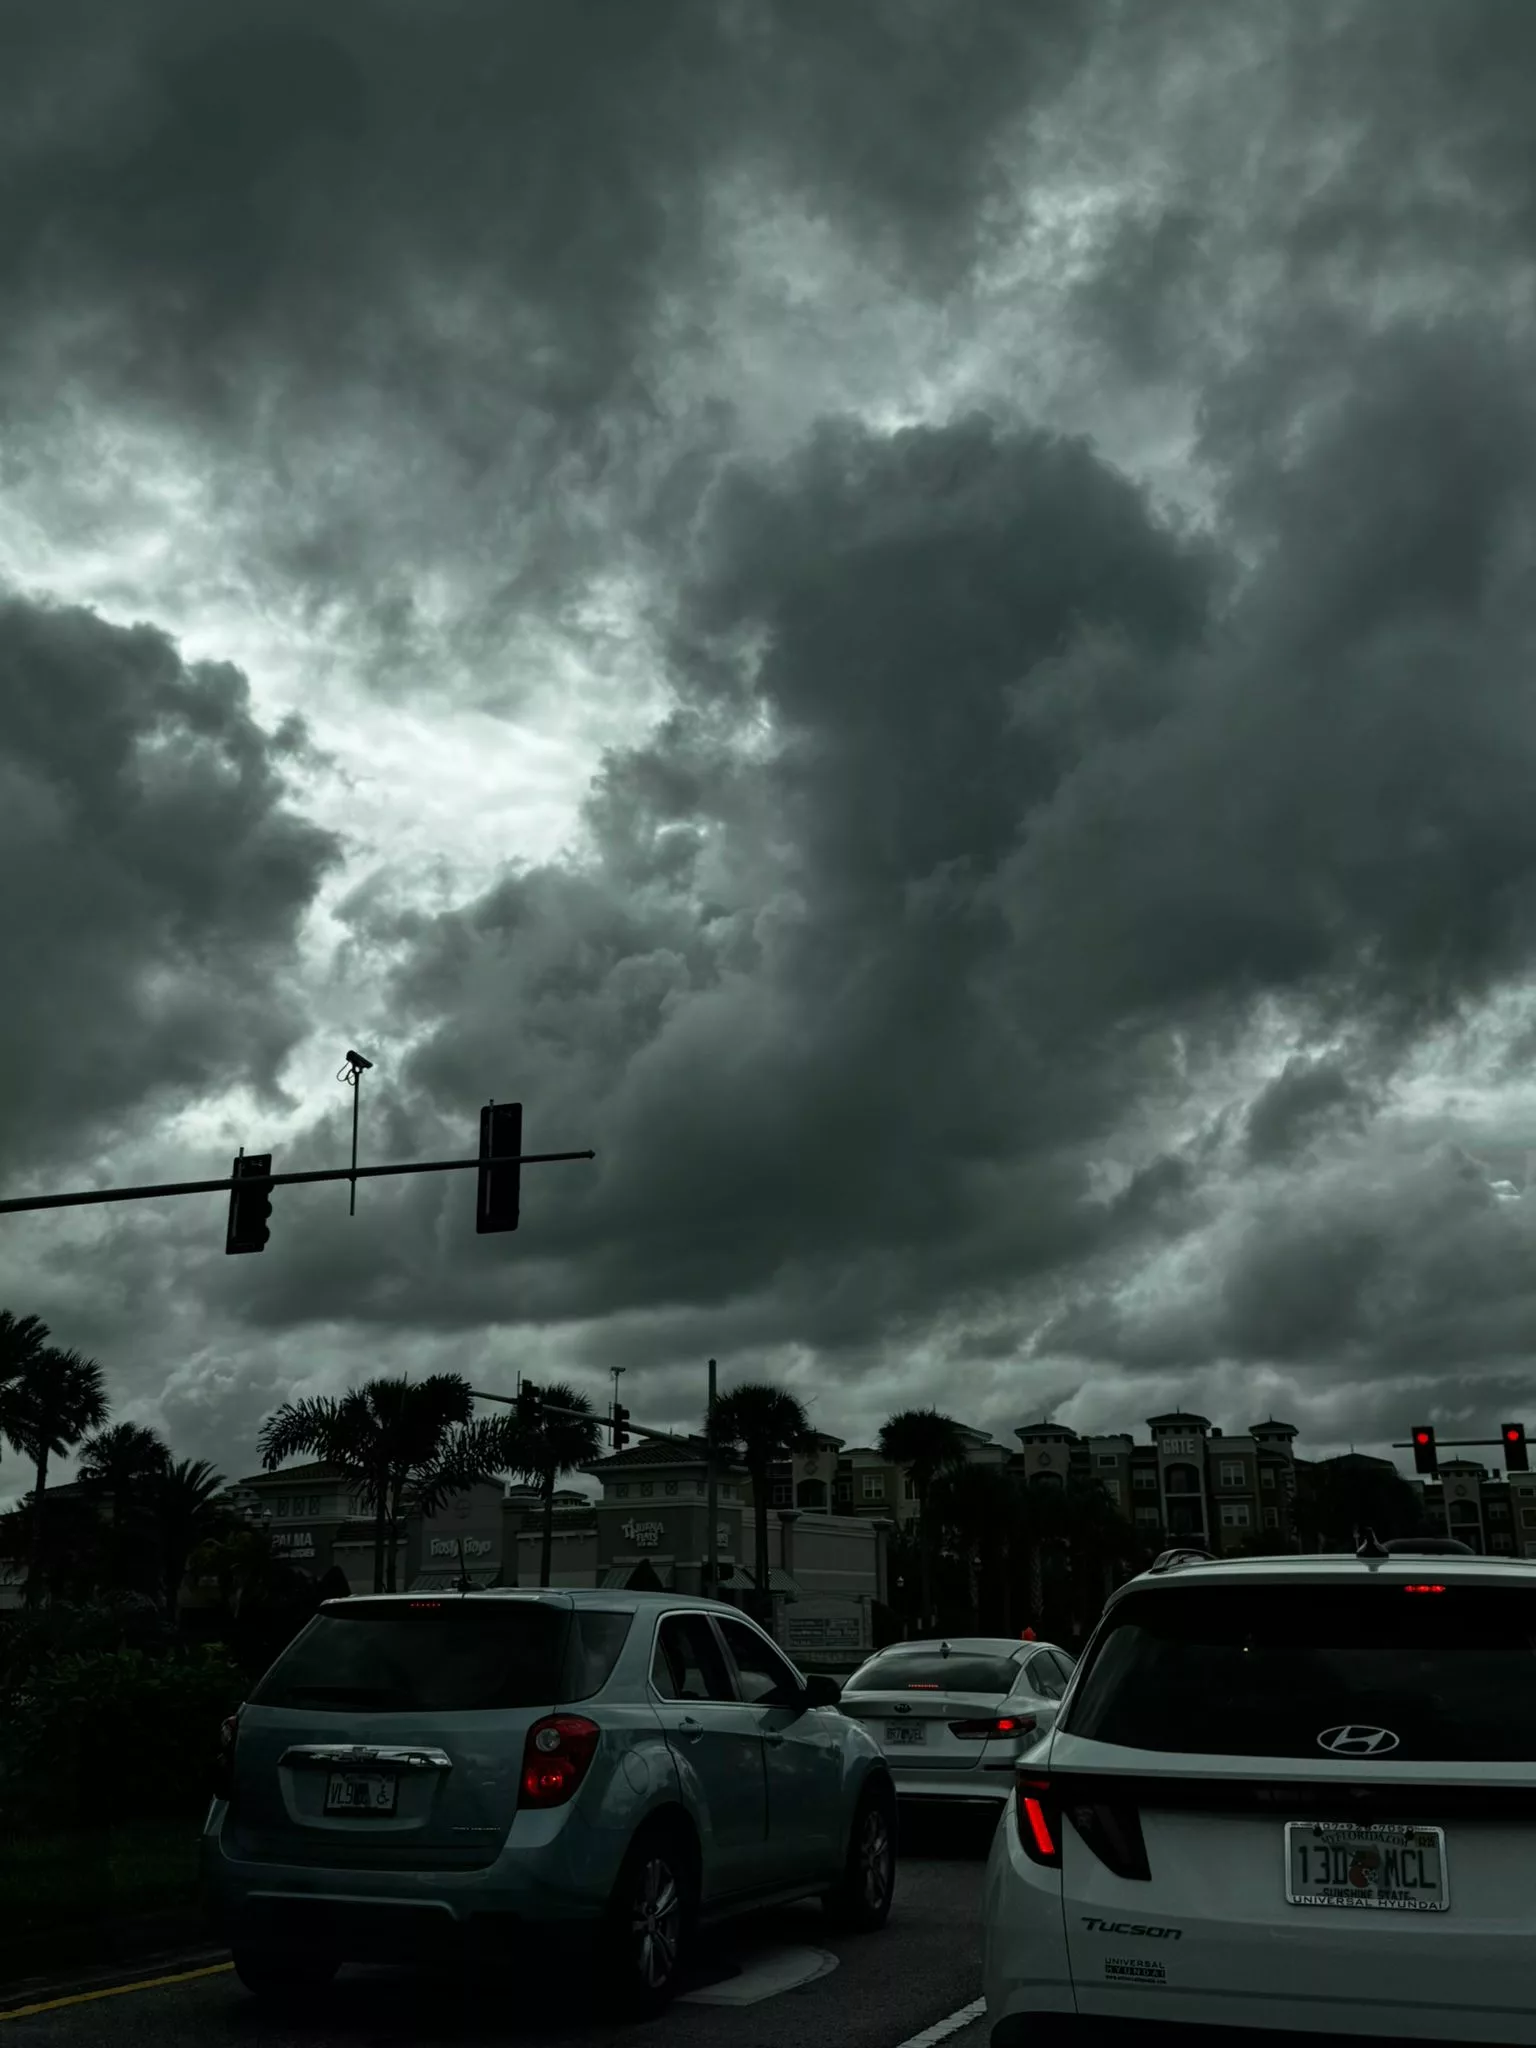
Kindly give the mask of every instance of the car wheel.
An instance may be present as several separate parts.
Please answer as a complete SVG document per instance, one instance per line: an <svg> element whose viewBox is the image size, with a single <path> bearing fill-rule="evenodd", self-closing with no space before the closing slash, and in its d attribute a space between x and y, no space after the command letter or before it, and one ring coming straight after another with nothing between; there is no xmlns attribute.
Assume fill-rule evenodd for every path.
<svg viewBox="0 0 1536 2048"><path fill-rule="evenodd" d="M896 1844L896 1801L889 1787L878 1783L865 1786L852 1823L843 1875L837 1888L826 1897L827 1909L835 1924L851 1932L873 1932L885 1926L894 1899Z"/></svg>
<svg viewBox="0 0 1536 2048"><path fill-rule="evenodd" d="M640 2019L658 2015L672 2001L691 1939L697 1906L695 1859L681 1830L654 1828L642 1833L630 1847L614 1888L599 1940L601 1999L605 2011L613 2017Z"/></svg>
<svg viewBox="0 0 1536 2048"><path fill-rule="evenodd" d="M333 1981L339 1966L338 1961L306 1951L235 1947L232 1956L234 1971L247 1990L264 2003L292 2008L319 1997Z"/></svg>

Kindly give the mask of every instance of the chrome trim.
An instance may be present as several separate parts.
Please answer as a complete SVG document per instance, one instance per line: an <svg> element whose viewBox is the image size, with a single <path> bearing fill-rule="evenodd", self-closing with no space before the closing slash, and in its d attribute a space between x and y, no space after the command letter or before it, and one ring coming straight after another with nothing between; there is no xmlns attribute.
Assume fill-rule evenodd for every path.
<svg viewBox="0 0 1536 2048"><path fill-rule="evenodd" d="M400 1771L450 1770L453 1762L446 1752L438 1748L397 1746L308 1744L290 1747L279 1760L282 1767L336 1767L362 1769L379 1765Z"/></svg>

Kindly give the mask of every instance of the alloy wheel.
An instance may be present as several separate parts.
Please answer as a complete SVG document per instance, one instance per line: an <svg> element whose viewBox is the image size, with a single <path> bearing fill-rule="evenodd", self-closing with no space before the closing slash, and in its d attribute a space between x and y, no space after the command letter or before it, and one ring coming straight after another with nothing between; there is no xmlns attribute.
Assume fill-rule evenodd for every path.
<svg viewBox="0 0 1536 2048"><path fill-rule="evenodd" d="M872 1805L866 1812L859 1840L858 1857L859 1880L864 1903L870 1911L877 1912L884 1906L892 1884L892 1838L885 1814L878 1806Z"/></svg>
<svg viewBox="0 0 1536 2048"><path fill-rule="evenodd" d="M683 1902L678 1880L664 1858L653 1854L640 1867L631 1918L636 1962L640 1976L648 1990L659 1991L668 1983L676 1967L682 1932Z"/></svg>

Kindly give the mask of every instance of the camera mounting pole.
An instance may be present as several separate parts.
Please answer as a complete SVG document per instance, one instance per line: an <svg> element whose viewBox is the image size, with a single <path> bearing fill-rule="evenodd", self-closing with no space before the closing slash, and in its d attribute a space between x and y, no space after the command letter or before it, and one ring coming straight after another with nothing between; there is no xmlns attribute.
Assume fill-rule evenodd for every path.
<svg viewBox="0 0 1536 2048"><path fill-rule="evenodd" d="M355 1214L360 1086L362 1073L371 1069L373 1063L355 1050L347 1050L345 1067L338 1072L337 1079L353 1089L352 1143L350 1183L349 1216Z"/></svg>

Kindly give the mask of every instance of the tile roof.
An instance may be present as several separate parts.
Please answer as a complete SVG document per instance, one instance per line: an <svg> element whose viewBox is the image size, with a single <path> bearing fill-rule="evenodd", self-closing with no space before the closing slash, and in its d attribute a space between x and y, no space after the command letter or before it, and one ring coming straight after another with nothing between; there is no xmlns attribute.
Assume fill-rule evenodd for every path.
<svg viewBox="0 0 1536 2048"><path fill-rule="evenodd" d="M609 1474L637 1467L700 1465L707 1460L707 1446L702 1438L690 1436L662 1441L650 1439L596 1460L581 1469L592 1474ZM728 1467L722 1460L721 1472L745 1469L733 1463Z"/></svg>

